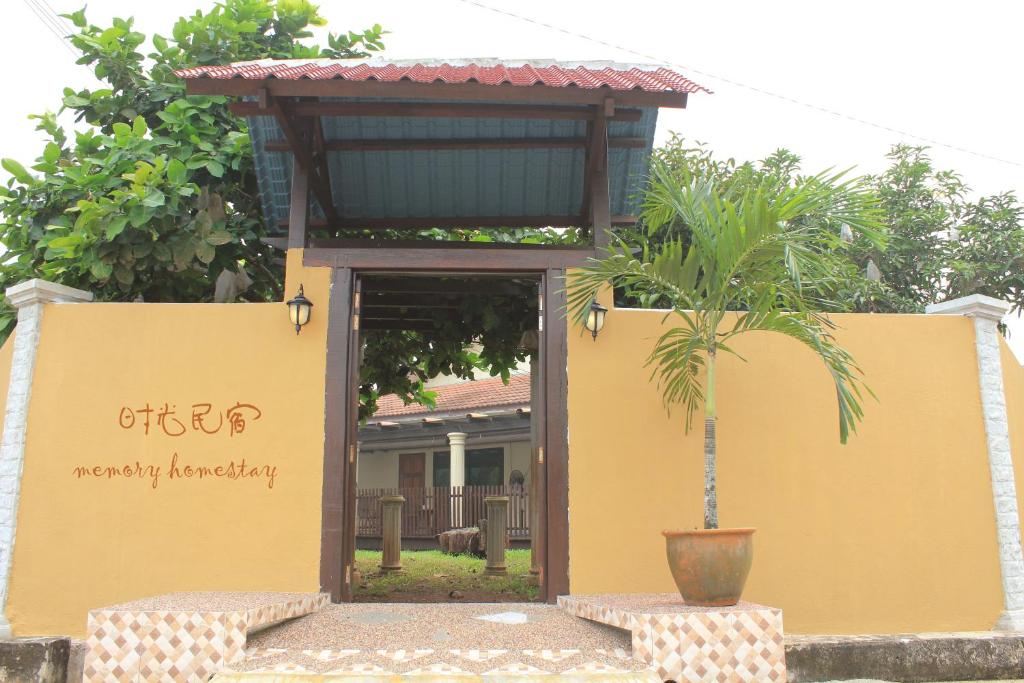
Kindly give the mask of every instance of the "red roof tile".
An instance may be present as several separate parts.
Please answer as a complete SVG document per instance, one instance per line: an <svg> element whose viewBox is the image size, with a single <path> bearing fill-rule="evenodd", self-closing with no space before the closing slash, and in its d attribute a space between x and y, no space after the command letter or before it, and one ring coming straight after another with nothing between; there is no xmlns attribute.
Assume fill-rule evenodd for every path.
<svg viewBox="0 0 1024 683"><path fill-rule="evenodd" d="M676 72L658 65L629 65L604 62L562 63L547 61L516 61L498 62L491 60L440 61L422 60L356 62L349 60L311 59L283 60L269 59L225 65L193 67L176 71L176 75L185 79L209 78L218 79L239 78L261 80L265 78L361 81L435 83L477 83L488 85L571 87L594 89L605 87L618 91L640 90L650 92L667 92L688 93L709 90Z"/></svg>
<svg viewBox="0 0 1024 683"><path fill-rule="evenodd" d="M436 408L431 410L419 404L404 405L403 401L395 394L383 395L378 401L378 409L373 418L405 416L475 410L500 406L519 405L530 405L530 373L513 374L507 386L500 377L455 383L436 388Z"/></svg>

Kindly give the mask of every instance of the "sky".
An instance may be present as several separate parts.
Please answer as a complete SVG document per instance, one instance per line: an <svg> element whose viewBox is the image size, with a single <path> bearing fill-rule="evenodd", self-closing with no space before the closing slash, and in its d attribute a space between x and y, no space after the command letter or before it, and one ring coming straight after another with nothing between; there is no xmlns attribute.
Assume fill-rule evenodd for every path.
<svg viewBox="0 0 1024 683"><path fill-rule="evenodd" d="M401 0L390 2L342 2L326 0L320 5L332 31L360 29L379 22L387 31L385 55L396 59L490 57L665 63L715 92L691 95L686 110L661 110L658 135L663 140L672 131L708 144L719 156L757 160L784 146L802 157L804 171L815 172L832 167L868 174L885 168L887 150L896 143L932 144L931 156L939 167L957 169L975 192L987 194L1011 189L1024 197L1024 136L1019 133L1024 90L1018 87L1020 60L1019 27L1024 25L1024 2L982 0L972 2L864 0L853 3L783 0L773 2L728 0L711 2L635 0L612 3L595 0ZM76 64L67 48L29 6L66 13L81 8L82 0L9 0L0 29L0 46L9 96L0 112L0 156L29 161L40 154L40 138L27 114L60 108L61 88L93 85L91 71ZM131 13L140 31L168 34L176 17L213 4L202 0L131 3L91 0L87 15L94 24ZM1024 320L1011 320L1010 346L1024 361Z"/></svg>

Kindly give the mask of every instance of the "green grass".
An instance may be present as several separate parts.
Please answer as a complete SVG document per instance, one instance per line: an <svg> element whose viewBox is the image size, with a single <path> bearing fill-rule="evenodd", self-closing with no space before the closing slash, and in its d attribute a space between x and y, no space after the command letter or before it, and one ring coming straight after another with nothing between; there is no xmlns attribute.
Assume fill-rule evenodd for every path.
<svg viewBox="0 0 1024 683"><path fill-rule="evenodd" d="M530 566L530 550L506 550L507 576L488 576L484 574L485 560L471 555L449 555L436 550L402 551L403 571L382 573L379 569L381 551L356 550L356 568L362 579L355 585L354 598L358 601L388 601L403 602L452 601L475 602L506 601L531 601L537 598L537 587L528 584L527 577ZM450 598L451 591L460 591L462 598Z"/></svg>

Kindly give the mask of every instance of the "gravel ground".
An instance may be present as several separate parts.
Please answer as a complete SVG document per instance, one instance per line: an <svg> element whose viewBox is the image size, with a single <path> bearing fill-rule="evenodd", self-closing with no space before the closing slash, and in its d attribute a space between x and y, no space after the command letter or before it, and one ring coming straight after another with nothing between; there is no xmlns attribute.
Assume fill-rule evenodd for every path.
<svg viewBox="0 0 1024 683"><path fill-rule="evenodd" d="M428 604L331 604L321 611L253 635L247 645L247 660L231 668L235 671L322 672L341 671L366 674L431 675L462 674L547 672L576 674L648 671L645 665L632 659L629 632L576 618L553 606L522 603ZM483 620L476 617L501 615L515 624ZM647 680L648 673L628 680Z"/></svg>
<svg viewBox="0 0 1024 683"><path fill-rule="evenodd" d="M630 634L626 631L583 620L568 614L554 606L522 603L424 604L392 604L331 605L318 612L257 634L249 640L248 647L301 649L394 649L405 648L518 649L599 649L630 648ZM528 621L523 624L494 623L473 617L506 612L524 613Z"/></svg>

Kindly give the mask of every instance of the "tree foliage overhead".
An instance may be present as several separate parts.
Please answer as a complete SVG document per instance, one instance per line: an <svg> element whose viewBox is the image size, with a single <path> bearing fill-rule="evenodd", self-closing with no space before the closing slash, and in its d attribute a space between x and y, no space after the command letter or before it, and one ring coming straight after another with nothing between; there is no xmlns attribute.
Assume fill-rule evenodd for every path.
<svg viewBox="0 0 1024 683"><path fill-rule="evenodd" d="M308 42L311 27L325 24L315 6L304 0L226 0L211 10L178 19L168 36L154 34L151 39L134 28L133 19L115 19L108 28L89 24L84 10L67 15L78 30L70 39L82 55L77 62L91 67L102 88L63 91L63 107L76 115L76 130L63 130L54 114L37 115L38 127L48 137L41 156L29 167L9 158L2 165L12 176L2 194L0 240L8 250L0 275L4 287L35 276L88 290L104 301L210 301L215 280L223 270L243 270L253 283L245 295L252 300L280 299L283 270L277 257L258 239L264 232L246 122L230 114L224 97L185 97L183 82L172 74L178 68L264 58L359 57L382 48L382 27L329 36L326 48ZM6 336L15 322L12 309L0 310L0 335Z"/></svg>
<svg viewBox="0 0 1024 683"><path fill-rule="evenodd" d="M974 198L958 173L936 169L924 148L897 144L889 151L890 166L880 175L865 177L871 193L877 198L881 230L870 234L826 216L806 216L804 222L823 221L828 236L821 247L833 253L831 288L820 305L827 311L922 313L927 304L980 292L1012 303L1018 310L1024 307L1024 208L1012 192ZM761 161L740 163L735 160L718 158L702 144L691 145L676 135L663 147L655 150L654 159L676 173L686 173L713 180L719 192L745 191L754 187L792 187L802 182L799 157L782 148ZM687 244L689 228L676 218L654 228L649 222L619 234L636 249L677 238ZM646 304L626 288L617 293L622 302Z"/></svg>
<svg viewBox="0 0 1024 683"><path fill-rule="evenodd" d="M7 251L0 269L0 288L35 277L89 290L105 301L211 301L216 278L224 271L243 272L252 283L242 296L253 301L283 300L281 256L259 241L265 232L246 121L230 114L224 97L185 97L183 83L172 74L178 68L266 58L360 57L383 48L381 26L328 36L326 47L313 43L311 29L325 22L308 0L225 0L211 9L180 18L168 31L148 36L137 30L132 19L114 19L109 26L93 26L82 11L67 15L77 29L71 40L102 85L85 90L64 89L62 104L77 120L68 130L50 113L33 116L46 139L35 163L2 160L11 177L0 193L0 239ZM881 201L890 247L876 236L858 233L848 242L842 224L828 217L806 216L803 221L821 221L834 269L821 303L841 310L918 311L928 302L978 291L1024 304L1022 210L1012 193L966 201L967 190L956 174L936 172L921 148L896 147L891 169L871 182ZM411 401L431 402L422 382L437 372L466 377L482 367L503 376L526 356L518 341L527 322L535 320L535 300L518 302L468 298L458 305L464 326L438 317L438 331L375 331L367 336L362 383L364 414L371 412L378 394L395 392ZM782 188L800 183L799 158L783 149L757 164L718 159L702 146L688 147L676 137L655 156L671 169L688 169L724 192L761 185ZM347 236L575 244L586 237L582 230L506 229L366 232ZM619 236L638 253L675 240L689 245L688 227L673 219L620 231ZM5 303L0 304L0 340L14 327L15 312ZM658 303L627 288L621 296L642 306ZM881 277L866 276L875 267Z"/></svg>
<svg viewBox="0 0 1024 683"><path fill-rule="evenodd" d="M480 370L508 381L512 370L530 360L530 342L524 343L524 333L537 328L538 310L537 283L526 278L503 280L505 291L495 293L481 284L480 290L451 297L445 302L450 308L418 308L413 305L400 314L433 319L434 330L365 330L360 385L360 418L367 418L375 412L378 396L394 393L408 401L430 406L434 405L434 393L425 389L425 383L440 373L471 380ZM457 281L473 282L473 278L452 278ZM364 306L369 299L364 295Z"/></svg>
<svg viewBox="0 0 1024 683"><path fill-rule="evenodd" d="M820 310L840 311L862 309L858 302L871 301L884 294L881 287L867 278L855 261L851 241L884 251L886 228L875 219L859 224L850 223L846 216L867 212L874 218L878 208L867 211L867 204L874 204L873 190L860 179L855 183L841 178L839 174L821 174L812 177L801 174L799 157L785 149L780 149L761 161L741 163L732 158L720 159L703 144L690 145L684 138L674 134L663 147L654 150L653 165L670 177L689 177L702 179L720 198L739 197L751 192L783 193L810 184L831 194L832 202L828 207L816 206L793 219L799 227L816 230L815 247L829 271L816 279L817 292L805 300L816 301ZM647 257L665 243L678 240L685 248L691 244L692 228L680 214L663 207L661 213L643 212L638 226L618 231L618 237L641 257ZM616 305L634 305L656 307L671 307L667 300L651 300L654 290L633 288L626 282L616 290ZM739 308L745 304L741 300L733 300L729 305ZM651 189L658 186L656 179L652 179L647 200Z"/></svg>
<svg viewBox="0 0 1024 683"><path fill-rule="evenodd" d="M887 248L883 250L860 242L853 251L857 264L866 268L869 259L876 265L887 296L875 307L863 309L896 312L921 312L927 304L977 293L984 294L1011 302L1016 310L1024 309L1024 208L1013 192L970 198L970 190L960 175L953 171L936 169L924 146L897 145L889 152L890 168L871 180L880 199L889 235Z"/></svg>
<svg viewBox="0 0 1024 683"><path fill-rule="evenodd" d="M3 194L0 240L7 248L7 261L0 269L1 288L36 276L91 291L102 301L199 302L212 300L215 279L223 270L243 271L253 282L243 296L251 300L283 300L281 256L260 242L264 227L246 122L228 112L226 97L185 96L183 82L172 74L178 68L269 58L360 57L383 48L381 26L329 36L325 48L312 43L310 28L325 25L315 6L304 0L226 0L211 9L180 18L167 34L146 35L136 30L132 19L116 19L105 28L89 23L83 10L67 16L78 30L70 39L82 53L79 63L90 66L104 87L63 93L63 106L77 118L76 130L65 131L52 113L34 117L47 138L42 155L30 166L6 158L2 164L13 176ZM439 318L436 332L379 330L367 332L361 386L362 414L372 413L379 394L395 392L409 400L430 403L431 396L422 383L439 372L467 378L481 368L503 377L527 356L518 344L525 324L536 319L535 296L513 301L468 297L458 305L463 326ZM555 243L576 241L579 231L513 229L380 231L353 236ZM8 335L16 320L13 309L0 308L0 339Z"/></svg>

